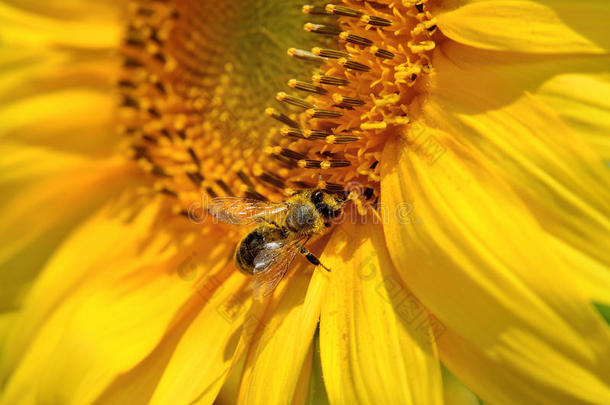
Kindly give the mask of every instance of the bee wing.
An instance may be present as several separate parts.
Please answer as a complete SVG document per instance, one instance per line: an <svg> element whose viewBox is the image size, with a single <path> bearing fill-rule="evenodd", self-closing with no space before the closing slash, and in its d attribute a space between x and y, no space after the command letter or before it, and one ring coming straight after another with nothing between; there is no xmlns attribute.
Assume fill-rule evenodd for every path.
<svg viewBox="0 0 610 405"><path fill-rule="evenodd" d="M255 272L252 287L257 299L263 298L271 293L287 272L298 251L298 243L305 238L299 238L286 241L269 242L257 255L254 260Z"/></svg>
<svg viewBox="0 0 610 405"><path fill-rule="evenodd" d="M263 221L265 219L270 220L278 214L286 210L288 206L284 203L269 202L237 197L219 197L212 199L208 207L210 213L216 218L224 222L233 224L242 225Z"/></svg>

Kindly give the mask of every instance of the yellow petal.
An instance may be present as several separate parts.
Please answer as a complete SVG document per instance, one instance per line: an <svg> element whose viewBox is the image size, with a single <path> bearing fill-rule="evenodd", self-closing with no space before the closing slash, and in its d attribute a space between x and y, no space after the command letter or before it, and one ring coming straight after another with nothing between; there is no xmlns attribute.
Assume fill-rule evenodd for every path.
<svg viewBox="0 0 610 405"><path fill-rule="evenodd" d="M9 331L19 315L19 311L7 311L0 314L0 354L4 349L5 339Z"/></svg>
<svg viewBox="0 0 610 405"><path fill-rule="evenodd" d="M108 42L107 50L76 49L60 41L56 47L38 47L30 42L21 43L20 30L27 29L39 34L38 19L48 20L71 35L69 27L86 16L90 19L103 20L105 25L115 26L118 35L122 25L116 18L121 7L115 7L110 16L108 12L112 7L89 4L89 8L71 2L73 9L65 10L59 5L52 6L46 2L31 2L32 11L58 14L56 19L24 11L30 4L0 5L0 35L3 39L0 55L0 137L18 139L72 151L85 151L98 155L117 145L115 112L117 104L115 91L120 65L120 56L115 50L119 44L120 36ZM96 32L91 32L80 39L95 38ZM44 38L50 39L50 35L43 33ZM81 13L87 9L89 13Z"/></svg>
<svg viewBox="0 0 610 405"><path fill-rule="evenodd" d="M233 405L237 403L239 394L240 385L246 358L242 355L241 361L233 367L229 375L225 381L221 390L215 400L214 405ZM196 403L192 405L201 405Z"/></svg>
<svg viewBox="0 0 610 405"><path fill-rule="evenodd" d="M3 2L15 7L21 8L26 11L32 11L43 16L53 17L59 19L70 19L75 20L93 18L110 23L116 20L117 16L120 12L121 2L116 0L103 0L92 3L80 0L65 0L59 3L42 0L6 0Z"/></svg>
<svg viewBox="0 0 610 405"><path fill-rule="evenodd" d="M523 55L477 49L451 42L441 44L439 51L435 53L434 60L437 75L433 81L433 93L443 97L450 104L450 111L479 113L504 107L514 102L528 93L536 94L538 99L552 109L555 114L572 130L573 135L592 146L597 155L603 158L608 156L608 152L606 131L610 124L608 114L608 67L610 63L610 56L583 56ZM555 137L558 143L562 137Z"/></svg>
<svg viewBox="0 0 610 405"><path fill-rule="evenodd" d="M313 335L318 322L323 297L326 290L327 281L324 274L317 270L311 276L311 266L298 259L301 263L292 269L293 275L282 283L261 317L254 316L248 320L247 333L254 333L254 340L247 357L238 404L259 405L291 404L299 387L299 378L311 347Z"/></svg>
<svg viewBox="0 0 610 405"><path fill-rule="evenodd" d="M200 238L177 238L174 232L157 226L160 205L148 202L144 208L132 198L118 204L113 204L85 223L60 247L41 275L28 298L25 309L7 343L1 362L3 376L9 377L0 403L12 404L27 393L33 393L39 402L58 402L66 404L90 404L118 374L128 371L149 354L158 343L185 301L195 292L193 282L180 276L180 267L189 254L203 246L213 246L218 240L217 235L210 234ZM227 262L231 246L220 247L200 256L199 264L212 273L215 266L224 266Z"/></svg>
<svg viewBox="0 0 610 405"><path fill-rule="evenodd" d="M96 49L116 49L120 41L122 31L121 20L118 15L122 11L118 6L113 13L109 7L106 13L99 13L91 12L85 15L81 15L82 19L70 20L70 13L61 15L66 19L54 18L25 10L17 6L3 3L0 6L0 35L3 39L3 43L10 46L23 46L41 48L52 46L65 47L74 47Z"/></svg>
<svg viewBox="0 0 610 405"><path fill-rule="evenodd" d="M470 149L481 151L480 163L508 183L547 233L610 268L610 258L606 253L610 248L610 174L599 153L591 148L589 135L573 132L571 127L562 122L560 112L546 104L543 97L532 94L561 76L562 68L551 69L552 61L523 62L505 65L505 60L485 51L470 51L464 46L446 46L435 54L434 62L438 69L433 91L422 105L421 117L427 124L449 133L456 142ZM597 64L608 58L592 58L583 62L579 69L601 69ZM582 115L581 119L595 125L593 116ZM431 135L421 131L419 143L424 142ZM582 270L573 270L580 275L577 279L587 280ZM567 69L578 69L571 60ZM610 289L607 289L606 300L610 300ZM602 99L603 93L594 98ZM589 266L586 272L595 270Z"/></svg>
<svg viewBox="0 0 610 405"><path fill-rule="evenodd" d="M610 402L610 361L610 331L593 308L579 280L579 270L569 268L555 251L546 233L508 184L487 162L488 156L460 144L460 133L453 136L427 127L424 132L446 147L445 153L432 164L421 152L413 150L409 139L395 138L386 143L382 163L381 197L388 211L384 228L391 256L401 276L420 299L455 334L445 333L437 340L443 361L451 365L451 371L485 400L494 403L537 403ZM454 335L462 336L484 362L465 362L466 357L448 358ZM419 223L404 220L396 209L408 203ZM500 373L510 378L493 378ZM516 385L505 381L521 381ZM513 173L505 171L507 179Z"/></svg>
<svg viewBox="0 0 610 405"><path fill-rule="evenodd" d="M179 315L156 348L142 361L138 365L127 372L120 375L108 386L102 395L95 401L95 405L111 405L116 404L145 405L149 404L156 389L170 362L175 362L176 350L187 333L193 334L191 326L196 325L195 329L199 329L202 325L195 320L205 308L223 301L223 297L227 297L239 288L239 283L243 282L243 276L234 272L233 264L229 264L216 273L207 275L202 281L198 282L197 293L191 297ZM184 390L201 390L201 386L191 378L181 380ZM199 401L188 401L184 403L192 404L211 403L209 395L203 395ZM199 345L191 354L198 353L203 347ZM238 366L232 373L241 372ZM211 335L207 333L207 339ZM230 323L225 322L225 326ZM241 363L243 369L243 360Z"/></svg>
<svg viewBox="0 0 610 405"><path fill-rule="evenodd" d="M468 45L493 50L512 51L529 53L556 54L578 53L585 54L602 54L610 51L610 42L607 32L607 22L610 17L610 7L607 2L595 0L586 0L577 2L562 0L531 1L527 0L481 0L477 1L467 1L464 5L438 15L438 25L441 31L452 40Z"/></svg>
<svg viewBox="0 0 610 405"><path fill-rule="evenodd" d="M2 123L0 130L0 138L15 140L32 144L40 145L72 152L86 153L90 155L97 156L116 150L119 138L116 128L115 118L117 101L108 88L106 92L95 89L64 89L46 93L42 92L22 99L14 99L9 103L4 104L0 110L0 119ZM53 80L52 76L46 79Z"/></svg>
<svg viewBox="0 0 610 405"><path fill-rule="evenodd" d="M30 147L20 144L5 144L0 146L3 158L0 162L0 192L7 198L1 203L0 226L0 279L3 286L0 296L0 308L13 308L19 306L23 295L44 261L62 239L77 222L101 204L114 196L135 178L133 165L121 158L87 159L79 155L54 151L44 148Z"/></svg>
<svg viewBox="0 0 610 405"><path fill-rule="evenodd" d="M219 286L217 291L209 298L201 298L203 307L196 315L177 345L152 397L149 404L185 403L212 404L221 388L231 369L241 358L245 351L244 345L237 351L241 329L249 315L252 296L249 286L250 281L240 273L233 270L233 275Z"/></svg>
<svg viewBox="0 0 610 405"><path fill-rule="evenodd" d="M292 405L304 405L308 404L308 398L310 382L312 378L312 372L313 360L314 342L312 341L306 357L296 386L295 393L293 398Z"/></svg>
<svg viewBox="0 0 610 405"><path fill-rule="evenodd" d="M546 82L537 92L545 102L557 112L561 118L574 132L584 135L594 150L600 154L606 161L610 161L610 108L610 75L606 73L596 74L581 74L567 74L559 75Z"/></svg>
<svg viewBox="0 0 610 405"><path fill-rule="evenodd" d="M427 311L404 286L398 277L386 249L386 244L380 225L369 224L357 225L346 221L335 230L321 261L331 268L329 292L322 310L320 328L321 362L330 404L429 404L442 403L442 386L440 370L436 349Z"/></svg>

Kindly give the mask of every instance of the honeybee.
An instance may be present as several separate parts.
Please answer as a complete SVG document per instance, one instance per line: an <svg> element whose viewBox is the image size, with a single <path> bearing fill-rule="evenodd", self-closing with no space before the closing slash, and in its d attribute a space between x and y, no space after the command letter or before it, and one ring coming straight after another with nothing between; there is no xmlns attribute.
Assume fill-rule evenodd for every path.
<svg viewBox="0 0 610 405"><path fill-rule="evenodd" d="M303 255L313 266L320 266L329 271L314 254L308 251L305 245L313 236L322 235L331 227L333 219L341 215L346 200L319 188L300 192L281 202L269 202L236 197L222 197L214 198L208 208L213 216L224 222L237 225L257 224L237 245L234 256L236 267L245 274L253 276L253 287L256 298L262 298L272 292L288 270L297 253Z"/></svg>

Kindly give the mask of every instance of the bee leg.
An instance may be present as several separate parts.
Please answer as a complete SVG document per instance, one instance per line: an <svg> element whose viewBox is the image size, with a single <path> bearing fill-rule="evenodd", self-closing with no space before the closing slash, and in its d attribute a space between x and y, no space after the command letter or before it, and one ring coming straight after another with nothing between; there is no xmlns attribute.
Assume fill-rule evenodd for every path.
<svg viewBox="0 0 610 405"><path fill-rule="evenodd" d="M318 258L313 254L307 250L304 246L300 245L299 246L299 253L303 255L307 260L315 266L320 266L330 273L331 269L322 264Z"/></svg>

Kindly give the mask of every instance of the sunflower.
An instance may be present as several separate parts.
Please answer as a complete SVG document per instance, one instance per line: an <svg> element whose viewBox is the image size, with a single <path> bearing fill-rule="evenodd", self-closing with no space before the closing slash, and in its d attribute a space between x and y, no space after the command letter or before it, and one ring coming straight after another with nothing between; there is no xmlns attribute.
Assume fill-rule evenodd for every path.
<svg viewBox="0 0 610 405"><path fill-rule="evenodd" d="M1 201L0 404L305 404L433 404L443 402L443 387L456 387L440 364L490 404L610 404L610 329L603 316L610 304L610 192L607 162L610 158L609 4L599 0L449 0L355 1L305 5L296 1L146 1L54 2L6 0L0 4ZM232 251L245 230L204 220L208 199L225 195L280 202L311 188L349 197L342 220L308 246L331 271L327 273L297 257L272 295L254 300L250 278L235 269Z"/></svg>

